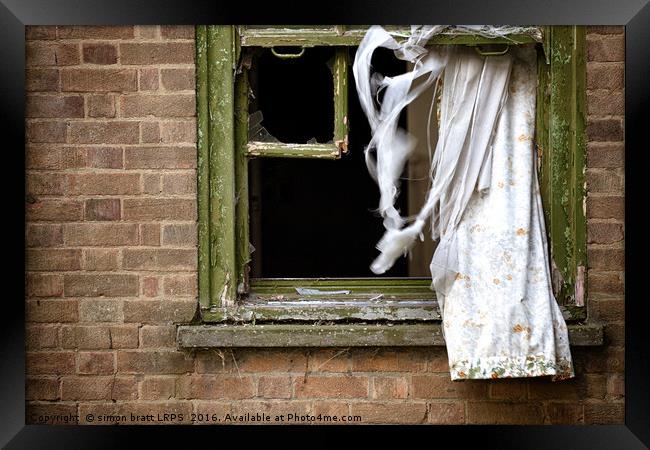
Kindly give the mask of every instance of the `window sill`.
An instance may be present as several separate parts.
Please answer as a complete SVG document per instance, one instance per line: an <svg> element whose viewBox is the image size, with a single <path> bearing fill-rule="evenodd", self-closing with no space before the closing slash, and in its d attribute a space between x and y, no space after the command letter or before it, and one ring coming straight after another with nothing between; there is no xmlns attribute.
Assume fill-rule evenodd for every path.
<svg viewBox="0 0 650 450"><path fill-rule="evenodd" d="M430 323L426 324L343 324L329 325L307 324L295 324L191 325L181 325L178 329L177 340L181 348L270 347L374 347L445 346L440 323ZM568 324L571 346L598 346L603 344L603 327L595 322L585 324Z"/></svg>

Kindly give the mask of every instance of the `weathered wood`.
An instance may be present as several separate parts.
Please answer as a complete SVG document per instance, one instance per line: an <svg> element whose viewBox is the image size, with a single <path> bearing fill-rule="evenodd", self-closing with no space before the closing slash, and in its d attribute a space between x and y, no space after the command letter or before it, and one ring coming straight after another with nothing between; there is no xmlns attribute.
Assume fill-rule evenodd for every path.
<svg viewBox="0 0 650 450"><path fill-rule="evenodd" d="M546 153L547 162L542 166L547 170L542 179L547 184L542 190L546 197L545 203L549 214L548 222L555 283L559 288L556 297L561 304L576 304L576 287L579 293L584 293L584 286L576 286L576 276L579 266L585 267L586 249L586 223L584 211L585 197L584 181L585 159L584 91L585 86L584 37L584 27L568 26L554 26L551 33L550 93L548 127L548 146ZM578 303L584 304L584 299L579 299Z"/></svg>
<svg viewBox="0 0 650 450"><path fill-rule="evenodd" d="M207 27L203 25L196 27L196 86L197 97L196 101L197 109L197 173L198 227L198 270L199 300L202 307L207 308L210 303L210 233L209 221L210 201L209 178L209 145L208 97L207 40Z"/></svg>
<svg viewBox="0 0 650 450"><path fill-rule="evenodd" d="M244 294L248 292L249 288L248 280L249 276L250 249L249 236L249 203L248 174L248 160L246 152L248 137L248 72L245 68L236 78L235 85L235 149L236 203L235 208L236 218L237 288L237 294Z"/></svg>
<svg viewBox="0 0 650 450"><path fill-rule="evenodd" d="M235 152L234 129L234 30L232 26L231 25L208 26L207 47L208 70L209 152L210 164L210 225L210 306L232 306L236 299L236 276L235 213Z"/></svg>
<svg viewBox="0 0 650 450"><path fill-rule="evenodd" d="M440 324L415 324L393 325L378 324L330 325L293 325L214 325L182 326L178 328L177 340L181 348L257 347L380 347L397 346L401 347L422 346L445 346ZM594 324L569 326L569 338L572 346L597 346L603 343L602 326Z"/></svg>
<svg viewBox="0 0 650 450"><path fill-rule="evenodd" d="M334 92L334 136L333 141L340 153L347 153L348 149L348 49L346 48L337 48L333 68Z"/></svg>
<svg viewBox="0 0 650 450"><path fill-rule="evenodd" d="M334 143L328 144L300 144L273 142L261 142L253 141L248 143L247 148L247 155L250 157L269 157L292 158L306 158L329 159L336 159L340 158L340 151L338 146Z"/></svg>
<svg viewBox="0 0 650 450"><path fill-rule="evenodd" d="M341 30L333 27L310 27L306 28L294 27L282 27L262 28L240 27L241 46L259 46L263 47L284 46L300 46L304 47L325 46L358 46L365 35L367 28L363 27L352 29ZM459 34L442 34L431 37L427 45L451 44L472 45L477 45L501 43L520 44L538 42L534 36L526 34L513 34L506 37L492 38L475 35ZM390 30L408 36L410 32L409 27L385 27Z"/></svg>

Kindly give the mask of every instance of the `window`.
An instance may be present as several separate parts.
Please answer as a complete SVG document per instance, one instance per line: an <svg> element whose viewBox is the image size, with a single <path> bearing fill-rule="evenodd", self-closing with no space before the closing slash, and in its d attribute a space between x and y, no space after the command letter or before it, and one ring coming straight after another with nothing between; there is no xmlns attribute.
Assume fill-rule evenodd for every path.
<svg viewBox="0 0 650 450"><path fill-rule="evenodd" d="M274 203L279 199L264 193L264 181L274 173L314 170L319 165L335 171L348 159L348 113L356 97L349 68L356 47L365 33L364 27L272 27L198 26L197 31L197 86L199 171L199 295L202 323L287 323L387 322L417 327L417 323L435 323L441 317L422 264L395 270L398 275L390 278L356 274L344 277L302 268L306 278L290 277L264 259L264 251L280 254L271 244L264 245L264 227L280 231L284 221L301 221L299 210L290 217L279 207L270 213L259 212L258 200ZM539 169L549 247L552 255L554 291L568 321L584 320L586 237L584 170L585 165L584 108L585 85L584 28L572 26L541 27L541 40L526 34L495 39L471 35L437 35L427 45L529 44L538 46L538 83L536 137ZM420 191L412 182L405 203L421 204ZM299 76L307 78L313 89L300 91ZM333 223L318 232L346 233ZM283 77L276 77L277 86L269 83L269 73L284 71ZM426 262L428 248L420 249L414 260ZM318 127L303 118L318 117ZM423 128L413 117L408 126ZM256 99L255 91L272 92ZM418 176L417 167L411 167L412 175ZM364 256L367 267L373 257ZM340 247L342 256L350 250ZM287 190L295 191L295 182Z"/></svg>

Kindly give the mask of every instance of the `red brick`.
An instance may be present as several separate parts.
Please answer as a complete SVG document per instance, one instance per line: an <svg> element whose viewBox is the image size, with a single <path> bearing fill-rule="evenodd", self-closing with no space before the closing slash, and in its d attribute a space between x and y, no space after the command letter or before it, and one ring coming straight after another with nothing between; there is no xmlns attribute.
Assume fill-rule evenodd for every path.
<svg viewBox="0 0 650 450"><path fill-rule="evenodd" d="M118 250L114 249L84 249L84 260L83 269L89 271L107 271L116 270L118 267Z"/></svg>
<svg viewBox="0 0 650 450"><path fill-rule="evenodd" d="M160 135L160 127L158 122L141 122L141 143L158 143L162 142Z"/></svg>
<svg viewBox="0 0 650 450"><path fill-rule="evenodd" d="M585 423L590 424L624 424L624 403L587 403L584 407L584 411Z"/></svg>
<svg viewBox="0 0 650 450"><path fill-rule="evenodd" d="M116 46L109 44L88 44L84 43L82 47L83 61L84 63L108 65L108 64L117 64L117 50Z"/></svg>
<svg viewBox="0 0 650 450"><path fill-rule="evenodd" d="M198 284L196 275L192 274L193 275L173 275L164 277L164 294L167 296L190 296L195 297L198 293Z"/></svg>
<svg viewBox="0 0 650 450"><path fill-rule="evenodd" d="M26 352L26 374L33 375L44 374L49 375L70 374L75 372L75 352L54 352L45 351L41 352Z"/></svg>
<svg viewBox="0 0 650 450"><path fill-rule="evenodd" d="M124 322L134 322L160 324L165 323L185 323L191 321L196 314L198 303L193 299L189 301L177 301L167 300L163 301L155 300L129 300L124 302Z"/></svg>
<svg viewBox="0 0 650 450"><path fill-rule="evenodd" d="M415 372L424 371L426 367L426 362L423 358L419 358L417 354L407 351L399 351L382 349L370 351L366 349L352 352L352 371L376 371L380 372L387 371L404 371Z"/></svg>
<svg viewBox="0 0 650 450"><path fill-rule="evenodd" d="M625 148L623 143L614 143L588 142L587 166L591 168L623 168L624 166Z"/></svg>
<svg viewBox="0 0 650 450"><path fill-rule="evenodd" d="M79 374L98 375L102 375L113 374L115 370L114 357L113 352L79 352L77 357L78 359L78 368L77 370Z"/></svg>
<svg viewBox="0 0 650 450"><path fill-rule="evenodd" d="M139 91L153 91L158 90L159 86L159 72L158 68L146 68L138 70L139 86Z"/></svg>
<svg viewBox="0 0 650 450"><path fill-rule="evenodd" d="M101 326L85 326L73 325L71 326L63 326L61 330L61 347L68 349L106 349L110 348L110 337L108 328Z"/></svg>
<svg viewBox="0 0 650 450"><path fill-rule="evenodd" d="M121 64L127 65L130 64L144 65L151 64L170 64L187 63L189 64L194 62L194 42L190 43L126 43L120 44L120 48Z"/></svg>
<svg viewBox="0 0 650 450"><path fill-rule="evenodd" d="M600 219L614 219L623 220L625 209L624 197L620 196L609 196L597 197L589 196L587 199L587 213L589 218Z"/></svg>
<svg viewBox="0 0 650 450"><path fill-rule="evenodd" d="M219 399L223 398L236 399L253 398L255 388L252 376L220 375L193 375L179 378L176 385L177 398L182 398L194 399L198 398L205 399Z"/></svg>
<svg viewBox="0 0 650 450"><path fill-rule="evenodd" d="M504 380L495 380L490 382L490 398L505 400L522 400L527 398L528 394L528 384L527 380L506 379Z"/></svg>
<svg viewBox="0 0 650 450"><path fill-rule="evenodd" d="M483 380L459 381L451 381L448 374L443 374L439 375L413 375L412 380L412 391L411 396L414 398L485 398L487 395L487 390L488 382Z"/></svg>
<svg viewBox="0 0 650 450"><path fill-rule="evenodd" d="M542 424L544 419L544 414L542 404L537 402L525 403L487 402L468 402L467 409L467 422L473 424Z"/></svg>
<svg viewBox="0 0 650 450"><path fill-rule="evenodd" d="M587 33L590 34L594 33L597 34L622 34L625 30L625 26L599 26L591 25L587 27Z"/></svg>
<svg viewBox="0 0 650 450"><path fill-rule="evenodd" d="M427 405L428 411L428 423L437 424L465 424L465 407L463 402L434 402Z"/></svg>
<svg viewBox="0 0 650 450"><path fill-rule="evenodd" d="M587 89L624 89L624 64L620 63L605 63L589 62L587 65Z"/></svg>
<svg viewBox="0 0 650 450"><path fill-rule="evenodd" d="M161 69L161 79L162 85L165 89L170 91L187 90L195 90L195 82L196 74L194 68L184 68L182 69Z"/></svg>
<svg viewBox="0 0 650 450"><path fill-rule="evenodd" d="M88 97L88 116L95 118L111 118L115 117L116 111L114 95L92 95Z"/></svg>
<svg viewBox="0 0 650 450"><path fill-rule="evenodd" d="M136 37L143 39L157 39L159 36L159 26L155 25L141 25L135 27Z"/></svg>
<svg viewBox="0 0 650 450"><path fill-rule="evenodd" d="M182 352L174 351L123 351L117 353L117 371L123 373L167 374L179 374L191 371L193 366L193 360Z"/></svg>
<svg viewBox="0 0 650 450"><path fill-rule="evenodd" d="M195 144L197 140L196 137L196 124L195 120L185 120L181 121L169 121L161 122L161 127L160 140L164 143L188 143Z"/></svg>
<svg viewBox="0 0 650 450"><path fill-rule="evenodd" d="M587 48L587 57L589 61L624 61L625 57L625 41L623 37L618 36L614 37L606 36L599 36L589 35L586 42Z"/></svg>
<svg viewBox="0 0 650 450"><path fill-rule="evenodd" d="M166 246L196 246L197 242L197 226L194 222L190 224L182 224L164 225L162 235L162 244Z"/></svg>
<svg viewBox="0 0 650 450"><path fill-rule="evenodd" d="M349 404L346 402L326 400L324 401L313 401L312 414L316 416L320 415L327 416L337 416L337 420L341 416L349 416ZM342 422L332 420L330 421L323 420L317 424L339 424Z"/></svg>
<svg viewBox="0 0 650 450"><path fill-rule="evenodd" d="M624 270L624 249L588 249L587 259L589 268L605 270Z"/></svg>
<svg viewBox="0 0 650 450"><path fill-rule="evenodd" d="M25 423L30 424L65 425L72 425L77 424L78 419L77 408L77 404L66 404L47 402L48 403L27 402L26 407Z"/></svg>
<svg viewBox="0 0 650 450"><path fill-rule="evenodd" d="M258 380L258 396L265 398L284 398L286 399L291 398L292 388L292 384L291 377L278 375L279 376L260 376Z"/></svg>
<svg viewBox="0 0 650 450"><path fill-rule="evenodd" d="M27 68L26 71L25 83L27 92L55 92L59 90L59 70L54 68Z"/></svg>
<svg viewBox="0 0 650 450"><path fill-rule="evenodd" d="M137 90L137 75L135 69L85 69L75 68L73 69L66 69L61 71L61 83L62 91L81 92L128 92Z"/></svg>
<svg viewBox="0 0 650 450"><path fill-rule="evenodd" d="M605 324L604 329L605 345L625 346L625 329L624 324L617 324L612 323L608 324Z"/></svg>
<svg viewBox="0 0 650 450"><path fill-rule="evenodd" d="M32 350L58 347L59 343L59 325L28 325L25 327L26 333L26 338L25 340L27 349Z"/></svg>
<svg viewBox="0 0 650 450"><path fill-rule="evenodd" d="M51 300L26 301L26 321L31 322L63 323L68 322L76 322L79 318L79 314L78 310L79 306L77 300L72 300L55 299Z"/></svg>
<svg viewBox="0 0 650 450"><path fill-rule="evenodd" d="M62 226L58 224L27 224L26 241L26 245L29 247L46 247L59 246L63 244Z"/></svg>
<svg viewBox="0 0 650 450"><path fill-rule="evenodd" d="M138 228L137 224L118 223L82 223L80 224L64 224L63 229L64 241L67 246L110 246L137 245L138 241Z"/></svg>
<svg viewBox="0 0 650 450"><path fill-rule="evenodd" d="M175 377L151 376L147 376L142 382L140 386L140 391L139 398L145 400L168 400L175 397Z"/></svg>
<svg viewBox="0 0 650 450"><path fill-rule="evenodd" d="M281 351L268 349L250 351L238 349L230 355L230 359L236 360L238 368L243 372L299 372L304 374L307 368L307 358L304 352L300 351L286 349ZM214 370L221 371L222 361L218 358L216 354L211 354L212 364L204 364L203 370L210 372Z"/></svg>
<svg viewBox="0 0 650 450"><path fill-rule="evenodd" d="M73 147L68 147L45 144L40 144L36 145L28 145L27 150L26 167L30 169L48 169L55 170L62 169L81 168L86 166L86 153L84 149Z"/></svg>
<svg viewBox="0 0 650 450"><path fill-rule="evenodd" d="M63 400L108 400L112 398L113 377L66 377L62 379L61 392L61 396Z"/></svg>
<svg viewBox="0 0 650 450"><path fill-rule="evenodd" d="M587 389L586 381L583 376L571 379L554 382L547 378L538 378L530 380L530 398L544 400L560 399L565 400L578 400L584 397Z"/></svg>
<svg viewBox="0 0 650 450"><path fill-rule="evenodd" d="M66 122L60 121L53 121L41 122L27 121L26 137L29 142L40 143L62 143L66 142L66 137L67 127Z"/></svg>
<svg viewBox="0 0 650 450"><path fill-rule="evenodd" d="M125 199L123 203L124 220L197 220L196 200L171 198L144 198L142 199Z"/></svg>
<svg viewBox="0 0 650 450"><path fill-rule="evenodd" d="M59 39L128 39L134 37L133 26L85 26L61 26L57 27L57 31Z"/></svg>
<svg viewBox="0 0 650 450"><path fill-rule="evenodd" d="M165 95L145 94L122 95L120 102L120 115L123 117L145 117L149 116L162 117L193 117L196 113L195 98L195 94L169 94Z"/></svg>
<svg viewBox="0 0 650 450"><path fill-rule="evenodd" d="M427 408L425 403L389 403L366 402L362 403L355 403L351 404L351 415L357 415L361 416L361 423L373 423L380 424L399 423L410 424L425 423L427 416Z"/></svg>
<svg viewBox="0 0 650 450"><path fill-rule="evenodd" d="M613 92L608 90L587 91L587 112L591 115L625 115L625 104L624 93L620 91Z"/></svg>
<svg viewBox="0 0 650 450"><path fill-rule="evenodd" d="M26 65L31 66L66 66L79 64L80 56L79 46L74 43L61 43L39 42L27 42L26 47Z"/></svg>
<svg viewBox="0 0 650 450"><path fill-rule="evenodd" d="M122 300L95 299L81 301L79 305L79 320L86 322L115 322L123 320L122 311Z"/></svg>
<svg viewBox="0 0 650 450"><path fill-rule="evenodd" d="M159 283L158 278L154 277L146 277L142 279L142 294L146 297L154 297L158 296L159 287Z"/></svg>
<svg viewBox="0 0 650 450"><path fill-rule="evenodd" d="M588 243L603 244L609 244L622 241L624 236L623 233L623 223L601 222L596 222L590 221L588 227Z"/></svg>
<svg viewBox="0 0 650 450"><path fill-rule="evenodd" d="M71 175L68 179L68 191L69 195L121 195L136 194L140 192L140 175L128 173L86 173L84 174L77 174Z"/></svg>
<svg viewBox="0 0 650 450"><path fill-rule="evenodd" d="M122 263L124 268L128 270L133 270L137 269L144 270L172 271L195 270L197 265L197 253L196 249L134 249L128 248L123 250L123 258Z"/></svg>
<svg viewBox="0 0 650 450"><path fill-rule="evenodd" d="M26 40L51 40L56 39L56 26L35 26L31 25L25 27L26 35Z"/></svg>
<svg viewBox="0 0 650 450"><path fill-rule="evenodd" d="M184 173L164 174L162 177L162 193L172 195L195 194L197 190L197 180L196 173L192 172L193 173Z"/></svg>
<svg viewBox="0 0 650 450"><path fill-rule="evenodd" d="M162 193L161 176L159 173L144 173L143 176L143 193L157 195Z"/></svg>
<svg viewBox="0 0 650 450"><path fill-rule="evenodd" d="M121 216L121 212L120 199L90 199L85 201L85 219L92 221L101 221L120 220Z"/></svg>
<svg viewBox="0 0 650 450"><path fill-rule="evenodd" d="M196 150L192 147L138 147L134 148L127 148L125 151L125 165L126 169L141 168L191 169L196 167Z"/></svg>
<svg viewBox="0 0 650 450"><path fill-rule="evenodd" d="M282 416L285 418L278 422L271 422L281 424L306 424L306 421L300 421L299 416L305 417L310 411L310 402L291 400L274 400L270 401L248 400L241 400L243 401L231 402L229 412L233 416L243 417L248 413L253 415L257 413L270 415L272 421L277 416ZM241 423L242 422L224 421L225 424ZM242 417L243 423L259 424L252 421L247 422Z"/></svg>
<svg viewBox="0 0 650 450"><path fill-rule="evenodd" d="M406 378L402 377L375 377L373 380L373 386L372 399L403 399L408 397L408 382Z"/></svg>
<svg viewBox="0 0 650 450"><path fill-rule="evenodd" d="M38 172L34 173L28 173L26 186L28 194L33 196L48 195L54 195L58 196L63 195L66 182L66 178L64 174L56 173L49 173Z"/></svg>
<svg viewBox="0 0 650 450"><path fill-rule="evenodd" d="M93 144L135 144L139 142L139 124L136 122L116 121L108 122L72 122L70 125L70 142L80 144L88 143Z"/></svg>
<svg viewBox="0 0 650 450"><path fill-rule="evenodd" d="M359 397L368 398L369 388L369 379L365 376L321 376L312 375L305 377L295 377L294 382L295 398L354 398Z"/></svg>
<svg viewBox="0 0 650 450"><path fill-rule="evenodd" d="M589 305L590 311L599 319L606 322L624 321L625 317L625 303L623 298L618 297L611 298L595 297L591 297Z"/></svg>
<svg viewBox="0 0 650 450"><path fill-rule="evenodd" d="M34 271L56 271L79 270L81 267L81 250L77 249L27 249L26 254L26 262L27 270Z"/></svg>
<svg viewBox="0 0 650 450"><path fill-rule="evenodd" d="M609 374L607 379L607 383L606 387L607 393L608 398L614 398L619 399L625 397L625 380L623 374Z"/></svg>
<svg viewBox="0 0 650 450"><path fill-rule="evenodd" d="M582 404L576 403L570 403L550 402L547 407L547 411L548 423L555 425L572 425L584 423L584 408Z"/></svg>
<svg viewBox="0 0 650 450"><path fill-rule="evenodd" d="M26 384L26 400L59 400L59 380L56 378L34 377L27 377Z"/></svg>
<svg viewBox="0 0 650 450"><path fill-rule="evenodd" d="M63 294L63 279L62 275L34 273L27 273L27 294L31 297L61 297Z"/></svg>
<svg viewBox="0 0 650 450"><path fill-rule="evenodd" d="M176 326L153 326L145 325L140 328L140 342L142 348L152 348L175 347L176 339Z"/></svg>
<svg viewBox="0 0 650 450"><path fill-rule="evenodd" d="M82 96L76 95L28 95L26 99L25 110L26 117L41 118L75 118L84 117L84 100Z"/></svg>
<svg viewBox="0 0 650 450"><path fill-rule="evenodd" d="M119 169L123 168L123 152L122 148L116 147L99 147L97 148L88 148L87 153L87 163L89 167L98 168Z"/></svg>
<svg viewBox="0 0 650 450"><path fill-rule="evenodd" d="M588 119L586 130L588 139L594 141L621 141L623 138L623 128L621 119Z"/></svg>
<svg viewBox="0 0 650 450"><path fill-rule="evenodd" d="M116 349L137 348L139 343L139 330L137 325L116 325L109 327L109 333L111 348Z"/></svg>
<svg viewBox="0 0 650 450"><path fill-rule="evenodd" d="M587 188L590 193L605 193L622 194L624 185L623 174L621 170L599 169L589 169L586 176L587 182Z"/></svg>
<svg viewBox="0 0 650 450"><path fill-rule="evenodd" d="M174 39L194 39L195 35L195 27L190 25L162 25L160 28L160 32L163 38Z"/></svg>
<svg viewBox="0 0 650 450"><path fill-rule="evenodd" d="M138 293L138 279L137 275L116 274L104 274L100 275L90 274L70 274L65 276L64 281L65 287L64 291L66 296L109 297L136 296Z"/></svg>

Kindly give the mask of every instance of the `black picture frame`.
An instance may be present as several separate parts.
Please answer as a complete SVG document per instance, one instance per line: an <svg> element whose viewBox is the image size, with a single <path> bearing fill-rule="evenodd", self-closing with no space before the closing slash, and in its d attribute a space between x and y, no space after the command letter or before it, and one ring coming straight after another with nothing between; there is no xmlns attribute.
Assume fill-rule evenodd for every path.
<svg viewBox="0 0 650 450"><path fill-rule="evenodd" d="M642 293L645 265L643 257L648 255L644 226L644 182L650 167L645 136L650 106L650 7L647 0L578 0L519 0L431 2L424 0L306 2L301 5L268 2L258 6L244 2L230 2L166 0L89 0L85 1L43 0L2 0L0 7L1 116L4 123L4 172L1 180L6 252L4 269L3 324L0 328L1 401L0 406L0 443L7 448L135 448L138 436L147 437L149 446L168 447L181 442L184 447L200 445L195 434L219 434L219 441L206 441L223 446L227 430L223 427L112 427L25 425L24 234L25 218L24 136L25 80L25 25L205 24L335 23L366 24L445 23L626 25L625 93L626 107L625 129L626 263L625 424L608 426L471 426L420 428L428 445L443 445L443 438L452 438L452 442L466 443L469 438L480 439L488 448L627 449L648 448L650 444L650 391L646 384L650 379L648 317ZM368 430L365 446L383 437L383 431L395 434L393 430ZM235 446L249 442L240 429L236 431ZM326 437L319 443L336 442L333 437ZM412 435L403 436L416 443Z"/></svg>

